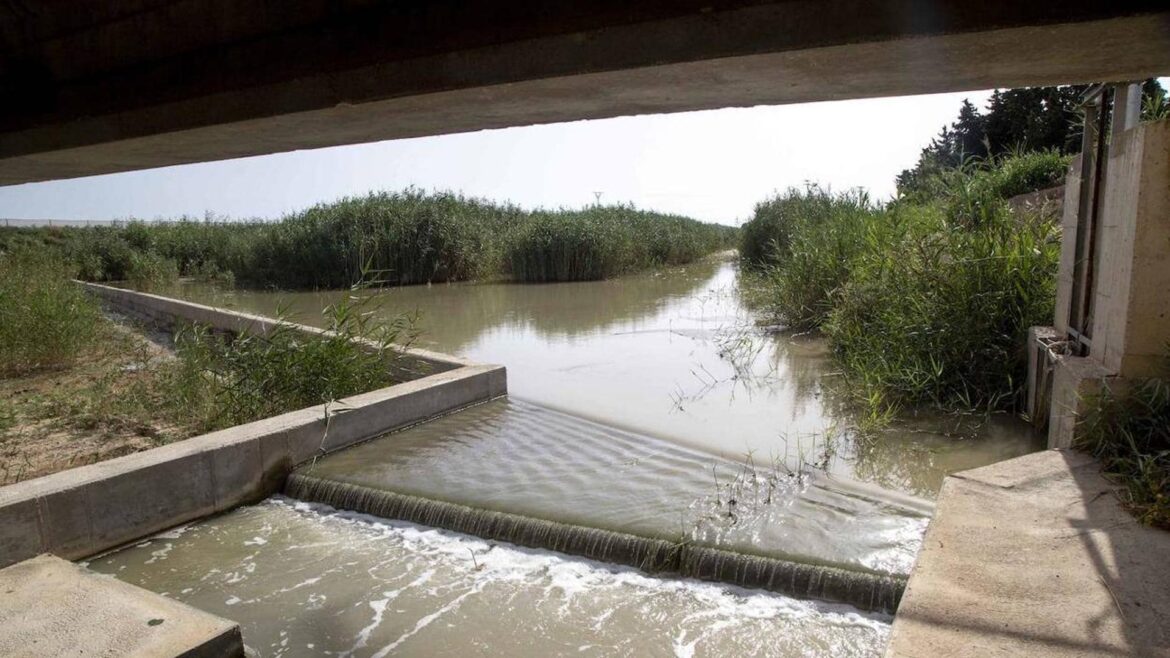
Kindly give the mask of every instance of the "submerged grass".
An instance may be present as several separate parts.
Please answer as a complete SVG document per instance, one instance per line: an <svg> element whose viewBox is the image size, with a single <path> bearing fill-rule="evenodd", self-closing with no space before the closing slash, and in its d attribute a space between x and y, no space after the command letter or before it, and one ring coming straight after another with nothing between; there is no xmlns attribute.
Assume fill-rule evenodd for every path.
<svg viewBox="0 0 1170 658"><path fill-rule="evenodd" d="M1106 475L1120 486L1119 493L1121 500L1141 523L1170 530L1170 379L1152 378L1135 384L1122 392L1107 388L1088 404L1088 411L1079 422L1077 447L1093 455L1101 464Z"/></svg>
<svg viewBox="0 0 1170 658"><path fill-rule="evenodd" d="M828 336L852 394L869 413L869 420L881 423L903 407L924 404L949 409L1013 409L1025 379L1026 357L1024 349L1027 327L1048 321L1054 301L1056 268L1059 255L1059 228L1048 218L1010 208L1006 197L1051 185L1067 164L1063 156L1044 153L1005 159L952 171L937 178L934 198L903 199L878 208L860 193L833 194L815 186L788 192L757 206L757 216L744 227L742 254L747 267L755 270L765 293L755 297L781 323L798 330L822 329Z"/></svg>
<svg viewBox="0 0 1170 658"><path fill-rule="evenodd" d="M382 271L385 283L397 285L508 278L520 282L596 279L660 265L685 263L732 245L736 229L622 206L597 206L580 210L532 211L444 192L427 193L412 189L395 193L376 193L318 205L274 222L232 223L209 221L154 223L131 222L123 227L0 229L0 251L31 243L51 246L76 265L81 279L99 281L127 281L144 286L162 283L181 275L292 289L345 288L360 280L363 270Z"/></svg>

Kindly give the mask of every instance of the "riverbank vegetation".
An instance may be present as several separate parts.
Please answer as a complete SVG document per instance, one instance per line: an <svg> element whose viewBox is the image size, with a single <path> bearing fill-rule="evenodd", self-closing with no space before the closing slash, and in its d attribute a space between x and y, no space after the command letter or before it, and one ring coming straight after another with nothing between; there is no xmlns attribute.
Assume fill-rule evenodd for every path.
<svg viewBox="0 0 1170 658"><path fill-rule="evenodd" d="M1028 326L1048 322L1052 307L1059 247L1058 230L1051 215L1012 209L1006 201L1012 195L1060 184L1068 159L1055 152L1016 155L947 171L920 188L920 193L879 207L860 192L834 193L815 186L786 192L758 205L755 216L742 232L745 266L758 272L763 307L780 322L796 330L821 330L828 336L851 391L875 420L885 419L903 407L926 404L935 407L996 410L1013 408L1024 379L1026 361L1023 347Z"/></svg>
<svg viewBox="0 0 1170 658"><path fill-rule="evenodd" d="M326 334L305 334L283 321L270 333L226 336L194 324L167 333L146 329L102 312L95 301L69 280L72 271L53 251L23 249L0 256L0 369L0 484L10 483L79 465L107 459L219 429L318 404L396 383L410 374L400 348L414 339L413 321L404 315L379 324L368 306L377 300L358 291L324 311Z"/></svg>
<svg viewBox="0 0 1170 658"><path fill-rule="evenodd" d="M1078 447L1093 455L1101 464L1104 474L1120 486L1119 497L1141 523L1170 530L1170 378L1152 378L1135 384L1126 390L1114 391L1108 387L1092 401L1078 428Z"/></svg>
<svg viewBox="0 0 1170 658"><path fill-rule="evenodd" d="M133 222L120 227L0 229L0 251L29 243L51 247L76 266L80 278L93 281L129 281L138 288L166 282L180 275L286 289L345 288L360 280L363 272L378 272L383 283L398 285L491 279L534 282L600 279L657 266L686 263L734 245L736 229L623 206L596 206L580 210L532 211L453 194L409 190L397 193L376 193L318 205L274 222Z"/></svg>

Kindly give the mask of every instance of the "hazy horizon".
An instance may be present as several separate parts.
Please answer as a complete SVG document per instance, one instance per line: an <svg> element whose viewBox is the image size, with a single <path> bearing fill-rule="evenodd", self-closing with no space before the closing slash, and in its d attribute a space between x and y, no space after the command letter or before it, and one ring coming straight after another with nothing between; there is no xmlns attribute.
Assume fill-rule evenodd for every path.
<svg viewBox="0 0 1170 658"><path fill-rule="evenodd" d="M878 200L892 197L896 173L914 165L922 148L946 125L954 121L964 97L983 108L991 92L986 91L646 115L511 128L336 147L0 188L0 218L74 220L174 219L183 216L273 219L318 203L378 190L395 191L413 187L429 191L446 190L529 208L581 207L596 202L621 203L728 224L747 220L755 203L780 190L813 182L836 189L865 188Z"/></svg>

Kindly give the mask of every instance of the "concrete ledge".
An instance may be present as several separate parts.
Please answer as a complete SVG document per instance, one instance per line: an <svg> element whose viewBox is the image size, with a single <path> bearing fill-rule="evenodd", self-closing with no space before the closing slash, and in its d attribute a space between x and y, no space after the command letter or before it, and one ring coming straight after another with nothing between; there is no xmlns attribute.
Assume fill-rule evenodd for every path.
<svg viewBox="0 0 1170 658"><path fill-rule="evenodd" d="M1170 568L1170 533L1140 526L1121 506L1095 462L1085 454L1063 451L1045 451L948 477L896 617L886 656L935 658L939 656L1170 656Z"/></svg>
<svg viewBox="0 0 1170 658"><path fill-rule="evenodd" d="M183 322L198 323L216 330L237 333L247 330L256 333L265 334L277 325L278 321L268 317L238 312L152 294L94 283L77 281L78 285L120 313L147 323L167 327ZM411 347L402 352L425 364L431 372L440 372L461 367L479 365L475 362L455 356ZM292 322L283 322L301 331L313 334L328 334L329 332L319 328Z"/></svg>
<svg viewBox="0 0 1170 658"><path fill-rule="evenodd" d="M241 633L237 624L112 578L98 575L54 556L40 556L0 570L0 655L13 657L54 656L122 656L231 658L245 656Z"/></svg>
<svg viewBox="0 0 1170 658"><path fill-rule="evenodd" d="M506 371L502 366L480 365L438 354L449 367L422 378L346 398L330 405L317 405L134 454L65 471L0 488L0 568L48 552L71 560L88 556L176 525L261 499L279 491L287 474L297 465L316 456L507 394ZM143 308L167 308L166 313L188 317L196 313L225 327L230 322L273 322L267 318L237 314L153 296ZM141 303L142 293L128 292L110 296Z"/></svg>

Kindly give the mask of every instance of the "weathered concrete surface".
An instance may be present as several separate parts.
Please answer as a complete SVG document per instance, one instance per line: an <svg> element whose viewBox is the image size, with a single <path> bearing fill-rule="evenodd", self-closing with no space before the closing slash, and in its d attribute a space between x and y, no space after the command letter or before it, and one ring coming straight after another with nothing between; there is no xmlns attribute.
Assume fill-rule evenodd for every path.
<svg viewBox="0 0 1170 658"><path fill-rule="evenodd" d="M1122 507L1090 457L1066 451L1047 451L952 475L945 481L923 547L896 616L887 655L932 658L946 656L1170 656L1170 568L1170 533L1139 526Z"/></svg>
<svg viewBox="0 0 1170 658"><path fill-rule="evenodd" d="M1075 439L1077 426L1087 407L1106 385L1117 386L1121 381L1096 360L1090 357L1079 357L1059 354L1053 361L1049 401L1048 436L1047 447L1051 449L1072 448Z"/></svg>
<svg viewBox="0 0 1170 658"><path fill-rule="evenodd" d="M237 624L115 579L99 575L64 560L50 556L40 556L0 570L0 655L8 657L83 656L137 656L153 658L186 657L230 658L244 655L242 638Z"/></svg>
<svg viewBox="0 0 1170 658"><path fill-rule="evenodd" d="M1099 260L1093 294L1091 357L1099 362L1111 373L1124 378L1140 378L1165 375L1165 357L1170 335L1170 173L1170 120L1142 124L1115 137L1110 147L1098 235Z"/></svg>
<svg viewBox="0 0 1170 658"><path fill-rule="evenodd" d="M1139 79L1170 72L1170 10L1159 0L982 0L729 0L624 2L617 0L581 2L410 0L395 3L238 0L140 0L122 3L86 0L0 8L0 185L377 140L619 115L1089 81Z"/></svg>

